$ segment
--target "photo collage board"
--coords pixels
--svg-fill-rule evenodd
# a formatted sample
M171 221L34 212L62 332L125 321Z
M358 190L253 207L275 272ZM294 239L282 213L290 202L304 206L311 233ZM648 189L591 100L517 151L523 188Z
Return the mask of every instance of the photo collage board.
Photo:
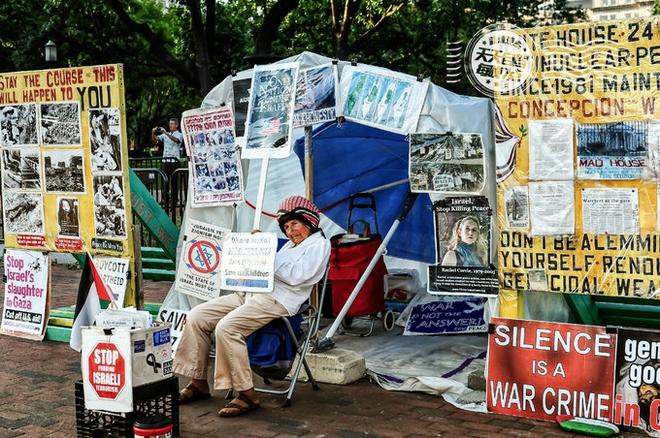
M0 163L2 186L2 219L7 247L74 253L86 252L129 257L132 253L130 196L123 83L123 69L121 65L95 66L0 74Z

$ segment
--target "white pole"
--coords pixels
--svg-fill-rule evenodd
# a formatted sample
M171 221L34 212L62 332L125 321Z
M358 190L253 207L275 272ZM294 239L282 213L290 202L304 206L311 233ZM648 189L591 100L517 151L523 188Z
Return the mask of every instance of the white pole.
M268 167L269 163L269 156L263 158L261 162L261 168L257 200L255 208L253 227L253 230L260 230L260 223L263 207L264 198Z

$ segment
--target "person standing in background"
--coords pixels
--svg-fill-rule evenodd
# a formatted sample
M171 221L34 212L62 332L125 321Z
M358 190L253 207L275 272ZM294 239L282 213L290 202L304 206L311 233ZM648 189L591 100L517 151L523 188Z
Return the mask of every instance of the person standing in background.
M164 159L162 169L169 178L172 174L179 166L178 160L181 158L181 149L183 145L183 135L178 129L178 120L172 117L169 121L169 131L168 131L161 127L156 127L152 129L152 139L154 142L159 141L163 142L163 151L162 156Z

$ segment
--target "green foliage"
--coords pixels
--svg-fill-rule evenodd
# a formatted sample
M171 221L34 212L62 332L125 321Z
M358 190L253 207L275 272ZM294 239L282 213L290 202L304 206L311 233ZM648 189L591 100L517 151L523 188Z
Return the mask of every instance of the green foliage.
M199 5L202 21L206 22L205 0L178 0L165 9L161 0L3 0L0 4L0 22L10 24L0 27L0 72L44 68L43 47L50 38L57 44L61 66L124 63L129 134L139 147L148 146L151 127L164 124L167 118L180 116L183 110L198 106L202 96L199 78L198 51L195 40L191 5ZM347 1L356 8L346 32L345 57L412 74L428 76L436 83L443 84L447 41L462 40L465 44L478 29L498 21L506 21L525 27L541 23L537 7L543 0L332 0L343 8ZM208 43L209 74L214 85L233 71L251 67L244 57L254 52L256 35L272 8L284 0L218 0L215 4L214 28ZM338 29L332 21L331 0L299 0L296 8L283 19L272 45L274 54L288 56L307 50L334 57L340 49ZM580 19L581 15L567 10L564 0L555 0L556 10L543 20L557 22ZM118 3L128 16L122 18L112 6ZM456 90L469 93L469 88L464 84ZM154 37L145 36L143 24Z

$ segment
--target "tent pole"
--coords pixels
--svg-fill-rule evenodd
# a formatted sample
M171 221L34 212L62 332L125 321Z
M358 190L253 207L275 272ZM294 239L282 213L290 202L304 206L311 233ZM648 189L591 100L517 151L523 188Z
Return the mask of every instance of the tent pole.
M329 329L324 338L319 341L313 350L319 352L328 350L334 347L333 337L354 301L364 285L380 258L385 252L387 246L400 224L405 218L411 209L418 195L419 194L409 192L406 198L402 209L399 215L390 228L366 269L360 278L332 325Z
M305 197L311 201L313 201L313 163L312 140L312 126L304 126L304 141L305 163Z
M264 198L267 175L268 168L269 162L269 157L267 156L261 160L261 168L257 200L255 208L255 213L253 225L253 230L260 230L260 223L263 207Z

